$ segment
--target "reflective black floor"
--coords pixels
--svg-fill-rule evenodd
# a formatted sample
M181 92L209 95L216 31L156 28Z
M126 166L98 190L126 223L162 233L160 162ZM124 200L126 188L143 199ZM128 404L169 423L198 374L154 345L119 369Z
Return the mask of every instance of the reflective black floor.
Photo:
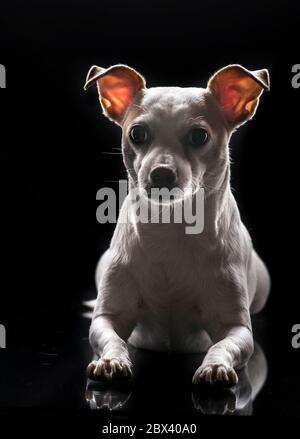
M280 329L270 325L263 313L253 320L256 343L255 352L248 365L239 375L239 384L235 388L213 392L209 389L194 390L191 385L191 377L203 358L199 355L169 355L130 349L134 367L134 378L131 382L114 384L86 381L84 370L86 365L92 358L92 354L87 337L90 320L86 314L84 306L81 301L70 306L68 319L66 319L65 308L55 310L42 304L38 305L29 317L18 314L9 323L7 343L7 349L0 349L1 372L0 379L0 411L19 409L26 410L44 410L88 411L93 410L128 413L155 411L208 414L300 416L300 396L299 357L291 347L288 339L280 339ZM84 297L91 298L90 292ZM23 331L19 331L23 324Z

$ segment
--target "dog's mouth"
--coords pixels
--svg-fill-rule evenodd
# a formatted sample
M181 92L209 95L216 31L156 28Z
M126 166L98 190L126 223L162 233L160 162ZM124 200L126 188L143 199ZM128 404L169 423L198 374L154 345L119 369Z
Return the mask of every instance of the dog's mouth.
M156 204L165 205L171 205L178 202L182 202L186 199L193 196L199 187L195 187L195 186L191 184L185 187L177 186L171 187L155 187L146 184L142 186L140 185L138 190L140 194L143 198Z
M172 204L177 201L183 200L184 196L184 192L179 186L171 187L173 188L167 187L157 187L149 186L144 189L145 195L150 201L160 204Z

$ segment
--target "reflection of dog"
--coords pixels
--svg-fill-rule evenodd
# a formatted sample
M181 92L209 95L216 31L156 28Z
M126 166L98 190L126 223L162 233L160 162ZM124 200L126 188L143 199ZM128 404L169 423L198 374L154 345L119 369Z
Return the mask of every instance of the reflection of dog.
M193 188L194 194L202 186L205 190L204 233L196 235L185 234L185 224L128 223L120 221L117 225L109 250L102 256L97 269L97 282L98 294L90 332L90 342L99 359L88 366L88 375L95 378L131 375L131 368L126 341L137 347L161 351L192 352L208 351L201 366L194 372L193 383L218 382L234 385L238 379L235 371L245 364L253 352L253 340L249 313L261 311L268 297L270 282L268 272L252 246L251 238L241 220L238 209L230 188L230 166L228 145L232 132L254 115L263 89L269 89L269 76L267 70L250 71L238 65L229 65L211 76L206 89L196 88L160 87L147 89L143 77L133 69L123 65L118 65L105 69L94 66L89 71L86 88L96 82L104 114L123 127L122 150L131 188L139 187L148 191L152 188ZM122 206L120 217L126 216L131 207L128 197Z

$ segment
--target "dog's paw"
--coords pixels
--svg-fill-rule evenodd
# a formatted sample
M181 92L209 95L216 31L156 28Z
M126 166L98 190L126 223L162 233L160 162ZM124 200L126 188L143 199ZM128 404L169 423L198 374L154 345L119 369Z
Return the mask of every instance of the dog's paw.
M232 367L228 367L222 364L214 364L201 366L196 370L192 380L193 384L197 385L202 384L219 384L225 386L233 386L238 383L238 379L237 375L235 371Z
M86 371L87 377L93 380L111 380L116 378L121 379L128 379L132 376L131 365L129 361L127 360L117 358L107 359L93 360L87 367Z

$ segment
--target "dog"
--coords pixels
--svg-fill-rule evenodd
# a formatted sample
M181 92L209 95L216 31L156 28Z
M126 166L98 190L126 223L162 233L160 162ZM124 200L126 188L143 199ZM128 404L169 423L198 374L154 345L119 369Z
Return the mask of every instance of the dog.
M122 152L129 179L129 193L121 208L119 218L109 248L100 259L96 271L97 297L90 329L90 344L98 358L87 366L87 376L92 379L109 379L131 377L132 371L127 342L138 348L167 352L197 353L206 352L203 362L196 370L192 379L193 384L207 383L234 386L238 381L237 371L245 365L253 353L253 338L250 314L257 313L265 306L270 290L270 277L266 267L254 249L248 232L241 220L239 211L230 186L230 165L229 142L232 134L236 129L254 116L262 93L270 87L269 73L266 69L251 71L240 65L229 65L219 70L210 77L206 88L157 87L147 88L144 77L131 67L120 64L105 69L94 65L88 72L85 89L96 83L103 112L108 118L122 127ZM122 221L131 211L130 193L136 188L148 192L153 188L193 188L193 195L204 188L204 231L198 234L185 234L185 222L165 224Z

